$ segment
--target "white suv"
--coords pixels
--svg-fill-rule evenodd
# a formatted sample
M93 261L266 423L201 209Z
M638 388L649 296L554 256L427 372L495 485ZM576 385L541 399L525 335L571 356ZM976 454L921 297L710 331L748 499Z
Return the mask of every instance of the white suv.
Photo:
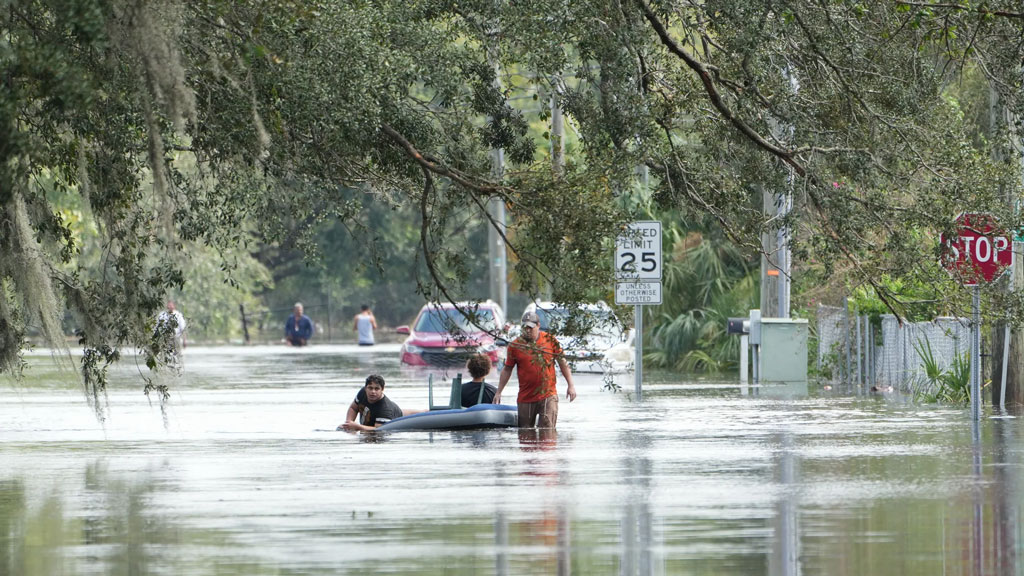
M605 302L601 301L591 304L580 304L578 309L573 310L549 301L537 301L530 303L523 312L536 312L540 321L540 330L554 334L558 340L566 357L577 372L603 372L627 370L631 368L633 360L633 329L624 330L611 309ZM577 321L587 328L586 333L580 337L563 333L572 311L578 314Z

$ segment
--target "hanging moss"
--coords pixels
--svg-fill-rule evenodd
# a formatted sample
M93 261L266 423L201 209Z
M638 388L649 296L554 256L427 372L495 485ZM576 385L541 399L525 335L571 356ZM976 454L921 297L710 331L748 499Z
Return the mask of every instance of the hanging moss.
M178 1L149 2L142 0L131 0L123 2L114 2L114 17L109 23L109 33L114 42L141 62L147 92L166 113L178 131L183 133L187 122L196 125L196 103L194 90L188 85L179 42L184 20L184 4Z
M21 272L13 278L17 288L24 300L24 307L28 314L28 319L37 321L42 335L50 347L66 353L67 349L60 320L63 314L63 304L54 290L51 278L51 269L47 256L36 241L23 196L16 191L13 196L13 202L8 206L9 216L12 221L13 243L18 262L17 269Z
M26 347L25 335L23 329L24 323L16 314L17 309L13 304L15 293L12 287L10 278L4 278L0 283L0 372L5 372L20 378L25 364L21 351Z

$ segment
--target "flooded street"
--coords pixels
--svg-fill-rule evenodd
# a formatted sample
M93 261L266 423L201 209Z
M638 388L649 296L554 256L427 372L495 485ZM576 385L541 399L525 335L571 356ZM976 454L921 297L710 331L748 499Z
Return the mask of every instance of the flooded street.
M166 418L142 393L141 369L129 358L112 372L108 420L102 426L88 406L73 373L54 369L48 356L31 357L27 381L0 387L0 573L27 576L95 574L624 574L809 575L827 574L972 575L1021 573L1021 420L988 414L974 431L966 409L916 406L895 398L773 388L742 391L734 380L692 380L649 371L642 403L631 400L632 375L615 377L623 392L605 392L601 375L576 374L577 402L561 401L557 433L540 435L509 430L356 434L333 431L368 373L384 375L387 395L404 408L427 408L427 371L399 367L397 345L368 348L350 346L219 348L188 348L184 376L174 380ZM504 399L513 401L517 387L513 379Z

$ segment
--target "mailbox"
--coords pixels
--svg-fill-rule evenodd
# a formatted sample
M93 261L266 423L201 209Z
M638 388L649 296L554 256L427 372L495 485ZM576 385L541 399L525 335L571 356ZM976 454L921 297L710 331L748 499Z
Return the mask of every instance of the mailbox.
M740 317L738 318L728 318L727 327L727 334L749 334L749 319Z
M735 317L727 318L727 334L741 335L740 358L740 381L744 386L747 381L748 359L748 347L753 346L754 356L754 380L758 382L759 366L758 361L761 336L761 319L760 310L750 310L749 318Z

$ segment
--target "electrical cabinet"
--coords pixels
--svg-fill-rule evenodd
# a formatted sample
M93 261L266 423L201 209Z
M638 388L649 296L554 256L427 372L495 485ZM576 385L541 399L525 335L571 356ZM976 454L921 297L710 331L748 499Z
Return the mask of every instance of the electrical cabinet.
M805 382L807 378L809 325L807 319L760 318L760 351L759 355L760 369L760 384L786 382Z

